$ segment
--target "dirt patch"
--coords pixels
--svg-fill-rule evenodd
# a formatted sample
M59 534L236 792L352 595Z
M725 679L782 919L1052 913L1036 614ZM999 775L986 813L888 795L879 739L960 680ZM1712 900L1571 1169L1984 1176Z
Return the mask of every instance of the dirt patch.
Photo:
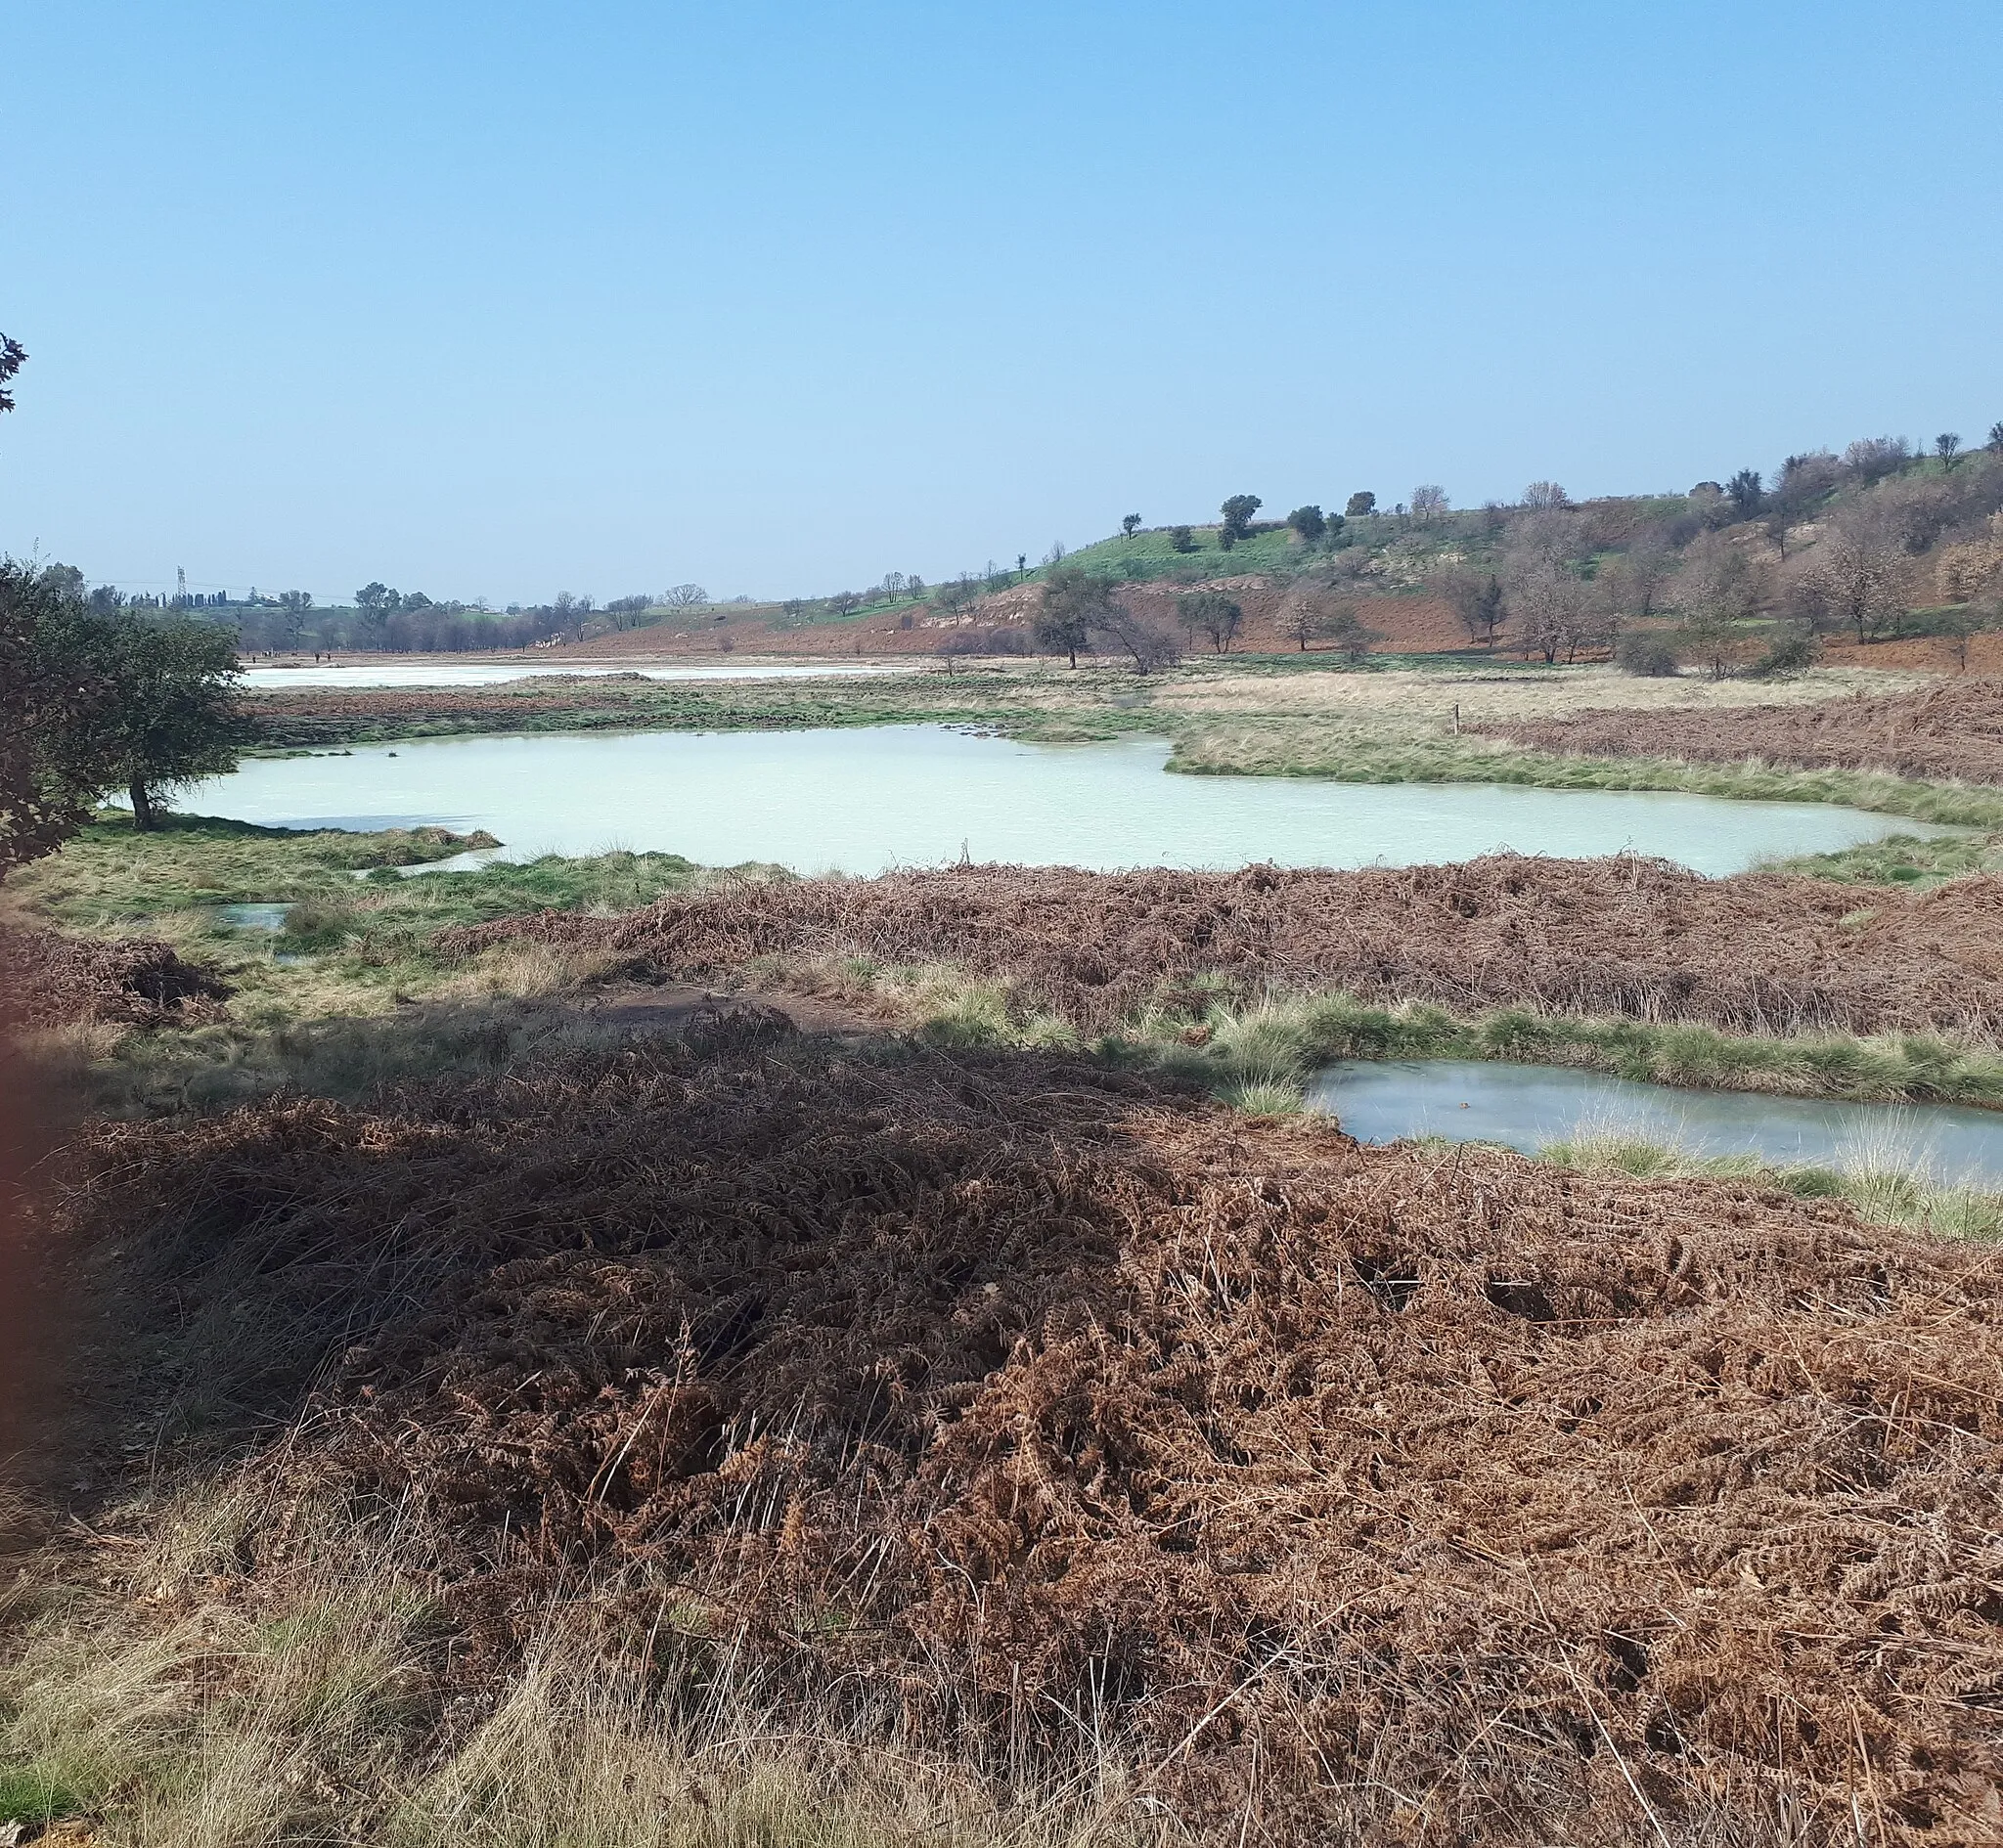
M1862 643L1832 638L1824 642L1823 659L1832 665L1903 670L1949 675L1969 674L2003 675L2003 631L1992 630L1970 636L1965 669L1959 657L1959 643L1947 638L1918 637Z
M1595 756L1657 757L1735 762L1753 758L1800 768L1880 770L1914 778L2003 784L2003 679L1972 677L1887 697L1856 696L1806 706L1763 706L1699 714L1607 710L1562 721L1491 723L1477 728L1532 749Z
M1751 1033L1949 1031L1991 1045L2003 1020L2003 879L1976 875L1919 894L1889 890L1862 903L1856 889L1785 874L1710 880L1664 861L1630 858L1574 861L1500 855L1458 865L1343 871L1256 868L1221 875L1160 869L1109 875L1062 868L952 867L858 879L800 880L672 898L615 919L551 912L444 934L440 948L458 954L519 936L614 953L670 980L719 975L762 956L862 955L892 964L946 962L1009 983L1023 1003L1052 1010L1087 1030L1106 1027L1198 974L1224 974L1243 1000L1265 992L1339 989L1378 1001L1424 1000L1466 1012L1519 1004L1554 1013L1692 1022Z
M583 1584L605 1640L643 1643L665 1687L703 1689L728 1661L768 1698L889 1703L906 1736L1031 1769L1103 1737L1133 1756L1137 1792L1219 1839L1320 1839L1356 1826L1382 1843L1692 1838L1728 1817L1756 1839L1902 1841L1993 1839L2003 1651L1997 1474L2003 1466L2003 1292L1996 1254L1866 1233L1841 1210L1724 1183L1641 1183L1570 1175L1492 1151L1362 1150L1323 1124L1257 1121L1050 1057L843 1061L767 1025L476 1085L411 1091L369 1113L295 1097L193 1124L107 1126L83 1153L77 1220L215 1339L188 1355L213 1400L304 1420L246 1466L267 1514L240 1546L240 1569L283 1577L294 1507L332 1494L427 1549L462 1685L501 1671Z

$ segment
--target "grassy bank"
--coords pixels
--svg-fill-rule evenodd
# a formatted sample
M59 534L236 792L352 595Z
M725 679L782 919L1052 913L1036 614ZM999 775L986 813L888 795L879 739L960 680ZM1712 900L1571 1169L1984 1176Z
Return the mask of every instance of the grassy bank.
M1168 769L1187 773L1313 776L1354 783L1485 783L1558 789L1668 791L1740 800L1832 804L1946 825L2003 829L2003 790L1965 784L1921 782L1877 771L1843 770L1799 770L1757 764L1697 764L1669 759L1588 758L1522 750L1475 736L1427 735L1360 725L1252 724L1188 727L1179 732Z
M1890 1166L1865 1161L1848 1167L1767 1166L1751 1157L1700 1158L1655 1144L1606 1136L1556 1143L1539 1150L1537 1159L1578 1172L1651 1180L1752 1179L1802 1199L1841 1200L1868 1222L1936 1236L1993 1242L2003 1238L2003 1196L1964 1187L1933 1187Z
M465 851L472 841L434 830L406 833L293 832L203 817L176 817L157 833L137 833L124 814L105 814L57 855L21 870L5 887L8 916L89 936L156 938L223 980L231 995L187 1026L138 1032L95 1022L41 1034L42 1056L96 1108L130 1115L215 1108L290 1085L319 1095L359 1096L377 1084L440 1072L494 1072L522 1057L556 1057L599 1041L574 1006L498 1015L492 1002L577 993L607 969L605 959L524 945L472 960L436 954L433 941L443 929L555 909L607 913L638 908L670 892L775 875L772 868L707 869L674 855L617 853L577 859L553 857L436 874L405 871ZM280 920L234 923L223 907L245 904L286 907Z
M1931 839L1897 836L1827 855L1788 857L1768 862L1768 869L1848 884L1933 886L1965 875L2003 872L2003 834L1984 832Z
M1184 984L1175 1003L1150 1008L1107 1034L1086 1037L1054 1014L1021 1008L1002 983L944 968L895 970L856 958L805 968L773 960L755 969L764 980L819 983L899 1007L915 1030L954 1044L1030 1047L1074 1046L1126 1064L1172 1073L1245 1108L1265 1111L1297 1109L1313 1071L1337 1060L1494 1060L1589 1070L1639 1082L1856 1102L1948 1103L2003 1109L2003 1055L1929 1035L1778 1037L1730 1034L1710 1027L1551 1016L1514 1007L1462 1018L1424 1003L1381 1006L1339 992L1274 998L1251 1009L1233 1004L1223 982Z

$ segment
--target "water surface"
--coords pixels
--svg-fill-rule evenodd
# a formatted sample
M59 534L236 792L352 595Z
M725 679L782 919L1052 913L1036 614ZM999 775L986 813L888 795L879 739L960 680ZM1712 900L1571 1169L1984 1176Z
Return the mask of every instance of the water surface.
M1345 1131L1367 1143L1422 1136L1495 1142L1530 1153L1561 1141L1609 1138L1664 1146L1701 1157L1754 1156L1772 1166L1891 1169L1945 1184L2003 1190L2003 1113L1958 1107L1848 1104L1733 1092L1701 1091L1625 1080L1594 1073L1505 1062L1431 1061L1339 1062L1320 1073L1308 1091L1311 1107L1335 1114Z
M1090 867L1230 868L1254 862L1340 867L1453 861L1503 849L1549 856L1661 855L1707 873L1731 873L1772 854L1832 851L1891 834L1946 831L1826 805L1740 802L1683 794L1467 785L1357 785L1313 778L1164 774L1170 745L1156 737L1082 745L1039 745L912 726L766 732L577 734L417 740L305 757L248 760L233 774L192 787L180 800L186 811L290 827L491 829L511 859L626 850L674 852L707 864L775 861L799 871L869 872L958 859Z

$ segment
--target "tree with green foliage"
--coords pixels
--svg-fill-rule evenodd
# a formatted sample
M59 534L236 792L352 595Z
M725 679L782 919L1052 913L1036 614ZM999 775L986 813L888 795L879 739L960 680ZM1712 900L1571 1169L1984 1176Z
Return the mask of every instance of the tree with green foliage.
M1988 433L1986 447L1992 453L2003 457L2003 420L1998 420L1991 425Z
M1178 553L1190 553L1199 549L1193 535L1192 528L1184 523L1171 528L1170 533L1171 550Z
M234 638L217 625L180 617L162 619L127 609L96 610L60 570L54 574L9 560L0 563L0 868L53 850L80 823L99 795L122 787L130 797L137 828L153 828L158 796L176 785L233 770L251 729L238 709L239 673Z
M1311 546L1320 541L1328 529L1328 522L1320 507L1312 504L1297 507L1287 515L1286 522L1303 544Z
M1110 583L1077 566L1058 564L1051 567L1044 585L1032 631L1036 646L1045 654L1064 654L1075 671L1079 652L1091 650L1093 630L1103 624L1114 606Z
M1220 534L1220 546L1227 550L1238 541L1248 537L1252 520L1264 503L1257 495L1239 494L1227 498L1222 505L1223 523Z
M1130 513L1122 517L1121 525L1124 537L1131 540L1141 524L1142 516L1137 513Z
M0 413L12 412L17 406L10 384L29 356L18 339L0 333Z
M1725 497L1731 502L1736 519L1749 520L1758 516L1765 504L1762 478L1758 470L1743 467L1729 479L1723 490Z
M81 651L107 692L95 713L90 748L101 789L125 788L139 830L156 826L157 799L176 786L233 770L252 729L238 708L239 671L234 638L215 625L188 619L155 620L127 611L108 619L95 617Z
M1215 653L1226 653L1243 626L1243 609L1237 602L1218 590L1200 590L1184 594L1178 600L1178 617L1184 629L1193 636L1200 634L1209 639Z
M100 788L87 745L91 717L103 694L75 648L75 626L89 613L44 572L27 563L0 557L0 878L12 867L53 852L88 818Z
M1376 498L1373 492L1358 491L1349 497L1345 509L1345 517L1358 518L1373 515L1376 509Z

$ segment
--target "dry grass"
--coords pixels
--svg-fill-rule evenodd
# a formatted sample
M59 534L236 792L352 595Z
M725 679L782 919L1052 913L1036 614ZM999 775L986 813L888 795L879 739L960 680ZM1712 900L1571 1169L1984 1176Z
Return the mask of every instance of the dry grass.
M1494 734L1535 750L1603 757L1660 757L1711 762L1758 761L1811 770L1839 769L1880 770L1911 778L2003 784L2003 679L1959 679L1916 691L1805 705L1775 703L1769 690L1758 706L1694 714L1637 710L1591 714L1567 720L1547 716L1489 726Z
M2003 1770L1988 1707L2002 1688L1994 1474L2003 1457L2003 1284L1996 1255L1866 1232L1846 1210L1747 1184L1578 1175L1487 1150L1361 1149L1314 1123L1251 1121L1061 1058L850 1059L764 1030L389 1098L372 1112L288 1099L194 1124L103 1128L82 1153L69 1213L134 1290L186 1319L131 1357L162 1396L169 1458L223 1457L181 1412L196 1396L255 1436L231 1518L181 1543L184 1575L227 1578L247 1612L324 1582L323 1510L343 1507L423 1594L423 1659L451 1667L410 1695L437 1774L331 1778L329 1839L567 1839L531 1798L610 1818L593 1840L625 1841L617 1794L652 1790L661 1755L627 1761L620 1715L712 1754L719 1715L758 1714L759 1737L834 1739L792 1821L756 1836L744 1812L690 1840L844 1840L846 1787L893 1840L911 1813L853 1769L858 1741L954 1769L957 1791L1045 1791L1111 1766L1138 1823L1164 1815L1208 1840L1852 1841L1976 1839ZM603 1708L556 1695L560 1638L602 1664ZM244 1786L283 1790L295 1759L276 1755Z
M1108 1030L1201 976L1206 1006L1222 991L1241 1001L1337 989L1373 1002L1426 1001L1465 1015L1507 1006L1556 1015L1699 1024L1746 1034L1952 1033L1972 1046L1993 1047L2003 1011L2003 902L1996 880L1971 876L1920 893L1891 888L1860 904L1856 888L1777 873L1710 881L1665 862L1631 858L1578 861L1503 856L1453 865L1350 871L1253 869L1224 875L1164 870L1104 874L1061 868L953 867L857 879L803 880L669 899L619 918L548 913L447 934L440 950L473 954L526 940L617 957L661 979L720 974L768 957L860 957L896 965L951 964L998 986L1017 1011L1049 1013L1082 1033Z
M209 1018L228 990L207 970L186 962L165 943L149 939L84 939L43 930L0 928L0 988L7 994L7 1019L28 1029L76 1023L155 1025Z
M1547 720L1614 708L1652 713L1726 711L1750 705L1812 706L1848 695L1899 692L1928 683L1927 677L1849 668L1817 670L1783 683L1691 678L1639 679L1601 665L1553 669L1514 666L1508 660L1425 670L1392 669L1368 674L1297 672L1281 677L1232 674L1214 665L1205 676L1164 682L1155 701L1166 712L1201 718L1245 714L1402 723L1432 732L1450 726L1456 705L1467 726L1502 721Z
M238 1848L298 1842L423 1848L1049 1848L1163 1840L1163 1819L1126 1811L1118 1767L1108 1758L1089 1778L1041 1786L1026 1779L1008 1801L965 1764L900 1744L895 1724L831 1707L812 1726L725 1687L678 1703L637 1663L595 1642L588 1594L551 1610L542 1632L505 1675L472 1688L459 1678L434 1581L379 1534L320 1510L283 1586L247 1580L230 1550L257 1512L245 1504L218 1509L185 1496L143 1514L158 1540L95 1549L117 1562L110 1585L80 1589L74 1549L34 1561L16 1587L15 1632L0 1685L0 1818L35 1826L84 1818L97 1848Z

